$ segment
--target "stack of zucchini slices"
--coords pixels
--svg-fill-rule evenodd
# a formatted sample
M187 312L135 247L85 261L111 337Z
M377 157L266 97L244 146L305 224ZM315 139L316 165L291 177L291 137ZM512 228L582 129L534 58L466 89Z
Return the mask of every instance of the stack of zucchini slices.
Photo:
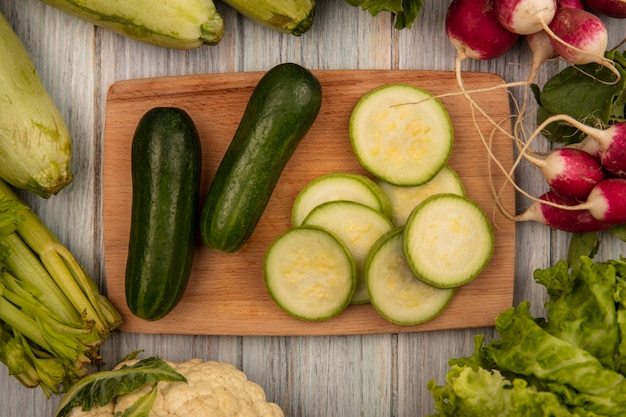
M292 206L292 227L276 239L266 253L264 268L266 286L272 298L286 313L303 320L314 321L327 320L340 314L351 304L371 303L381 316L394 324L411 325L427 322L443 312L458 288L476 278L491 259L494 246L494 234L490 223L479 205L468 198L459 176L448 164L454 140L452 124L444 105L429 92L409 84L387 84L370 91L359 100L352 113L349 130L352 147L359 162L367 173L328 173L314 179L300 191Z

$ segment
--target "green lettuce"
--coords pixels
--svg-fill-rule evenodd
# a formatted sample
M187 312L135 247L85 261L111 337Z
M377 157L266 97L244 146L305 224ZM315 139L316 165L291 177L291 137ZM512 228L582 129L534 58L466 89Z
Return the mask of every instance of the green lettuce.
M537 390L524 379L520 378L508 379L497 370L489 370L482 368L475 369L454 365L447 374L446 385L437 387L432 381L430 386L439 416L477 416L488 417L517 416L534 417L553 416L557 417L580 416L597 416L592 412L583 409L569 408L562 403L557 395L551 392Z
M496 319L495 326L499 337L484 345L484 335L476 337L473 356L450 359L445 384L439 385L433 380L428 383L439 416L626 416L626 263L623 259L604 262L593 262L589 257L581 257L574 267L562 261L550 268L534 271L536 282L546 287L549 298L545 305L546 317L534 317L530 312L530 303L525 301L500 313Z
M580 266L569 273L567 264L563 261L548 269L535 271L535 279L547 288L549 300L545 305L548 310L547 321L545 329L553 335L589 352L604 365L612 369L616 369L616 352L620 339L617 322L617 311L614 298L618 277L612 263L595 263L587 258L582 258Z
M542 390L546 388L560 396L563 403L569 406L580 407L602 415L626 415L626 378L619 373L604 367L598 359L584 349L575 346L564 340L550 334L529 313L529 303L525 301L520 303L517 307L506 310L497 317L495 325L501 339L492 342L485 347L485 354L496 363L497 368L540 381Z

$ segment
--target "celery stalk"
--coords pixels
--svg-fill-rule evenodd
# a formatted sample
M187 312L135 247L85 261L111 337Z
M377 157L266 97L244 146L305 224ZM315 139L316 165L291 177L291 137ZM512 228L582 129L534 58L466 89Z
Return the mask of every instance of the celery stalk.
M41 262L53 280L71 302L78 313L88 322L93 322L98 331L105 334L112 328L116 328L121 323L121 317L109 300L101 296L93 280L89 277L73 256L58 240L31 210L23 210L23 220L17 224L17 233L39 258ZM0 197L13 200L19 201L19 197L13 192L7 184L0 181Z
M282 33L289 33L296 36L300 36L310 29L314 21L315 9L315 0L258 0L254 1L248 0L224 0L222 1L243 15L261 25Z
M12 332L6 329L2 326L0 329L0 362L6 364L12 376L16 378L26 387L33 388L39 384L41 379L39 376L35 367L25 356L24 348L21 340L15 337Z
M21 310L9 302L4 297L0 299L0 308L2 321L14 329L18 329L25 336L46 350L50 349L45 339L39 330L36 320L22 313Z
M121 323L120 314L70 253L31 210L23 203L6 183L0 179L0 328L0 359L14 376L27 387L40 386L47 396L65 391L87 374L86 365L100 360L98 352L101 344Z
M18 278L37 290L35 295L41 304L47 306L50 310L58 319L68 323L73 323L80 322L81 318L80 314L63 293L63 292L52 280L49 274L29 248L15 232L7 236L0 237L0 244L9 249L10 255L5 259L4 263Z

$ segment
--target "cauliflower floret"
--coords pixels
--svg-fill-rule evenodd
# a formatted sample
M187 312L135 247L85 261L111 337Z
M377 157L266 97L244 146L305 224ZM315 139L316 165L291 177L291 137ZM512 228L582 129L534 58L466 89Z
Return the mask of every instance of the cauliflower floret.
M114 403L110 403L103 406L96 407L88 411L82 411L81 407L74 407L69 413L68 417L110 417L114 415Z
M211 361L204 361L198 358L179 363L167 362L172 367L187 378L187 383L181 382L159 382L156 398L149 417L204 417L208 415L216 417L284 417L283 412L277 404L267 402L265 393L259 385L247 379L246 374L230 364ZM150 391L152 387L148 386L138 391L119 397L116 402L114 412L122 412L133 404L136 400ZM129 365L137 361L130 361L125 363Z

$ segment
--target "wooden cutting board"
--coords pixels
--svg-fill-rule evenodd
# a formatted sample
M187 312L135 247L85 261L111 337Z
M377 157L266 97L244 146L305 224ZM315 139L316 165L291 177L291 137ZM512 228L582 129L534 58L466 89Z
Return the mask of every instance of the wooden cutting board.
M196 124L202 139L203 153L203 196L238 125L251 92L264 73L257 72L197 75L121 81L113 84L108 92L104 136L103 187L104 250L108 295L123 316L122 331L158 334L244 335L333 335L413 332L431 330L491 326L497 314L512 305L515 255L515 224L502 216L495 207L489 184L486 153L465 99L455 94L441 98L451 117L456 137L450 164L460 175L469 197L478 202L493 221L496 243L493 259L479 277L460 289L444 313L427 323L413 326L400 326L389 323L368 304L348 307L340 316L324 322L304 322L288 316L273 303L264 287L262 265L265 252L272 241L290 226L291 204L302 187L317 176L332 172L365 173L353 154L348 136L348 119L357 100L368 91L383 84L401 82L410 83L437 94L457 91L454 74L450 72L395 70L314 70L323 88L323 105L317 120L286 167L257 228L245 247L235 254L225 254L210 250L198 242L191 279L181 303L166 317L154 323L132 316L126 305L124 287L131 205L130 151L133 134L139 120L145 112L156 106L177 106L187 111ZM509 118L509 100L505 88L472 95L495 121L500 122ZM489 87L504 82L498 76L484 73L465 73L464 80L468 89ZM507 167L513 160L511 140L498 133L493 142L493 152ZM514 206L514 193L509 186L502 199L511 211ZM479 115L478 122L484 135L489 135L493 127ZM501 184L503 176L495 172L494 177ZM511 125L507 120L503 125L508 130Z

